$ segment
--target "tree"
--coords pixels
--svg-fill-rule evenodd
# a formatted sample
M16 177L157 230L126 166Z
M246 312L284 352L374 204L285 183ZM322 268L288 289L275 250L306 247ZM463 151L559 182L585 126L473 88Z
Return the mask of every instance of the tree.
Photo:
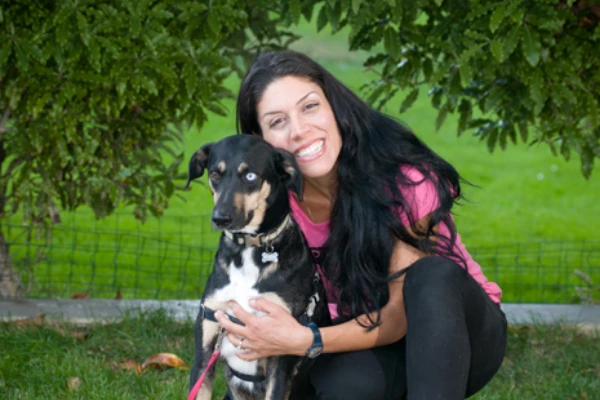
M60 221L60 210L73 210L83 204L90 205L98 218L108 215L123 203L133 205L135 216L143 221L149 214L161 215L175 191L174 180L181 177L178 167L183 158L182 133L193 124L201 126L207 117L207 109L223 115L222 99L233 95L223 87L223 81L231 72L243 70L244 61L261 49L285 46L294 37L277 27L281 25L278 13L270 13L270 0L187 1L149 0L67 0L59 2L0 1L0 298L23 296L24 289L18 271L13 270L8 247L1 228L7 217L19 212L27 226L33 227Z
M468 131L486 141L490 152L498 145L504 150L509 140L516 144L519 136L523 143L546 143L555 155L560 154L568 160L573 152L580 155L582 174L589 179L595 160L600 154L600 2L565 0L519 0L507 1L457 0L381 1L327 0L315 18L318 30L329 24L335 32L346 26L350 28L349 49L373 50L377 44L383 44L382 50L368 59L364 65L380 73L378 80L370 83L368 100L380 108L402 88L408 91L399 111L407 111L422 92L418 87L427 85L433 106L438 110L436 129L440 128L450 112L460 114L457 129L458 136Z

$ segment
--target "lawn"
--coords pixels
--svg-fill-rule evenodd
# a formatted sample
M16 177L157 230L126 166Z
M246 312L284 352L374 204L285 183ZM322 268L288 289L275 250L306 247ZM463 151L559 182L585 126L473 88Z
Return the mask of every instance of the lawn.
M25 327L0 322L0 396L3 400L32 399L95 399L100 400L169 399L186 398L188 371L180 368L158 369L147 368L140 374L125 366L142 362L152 355L159 353L171 353L177 355L188 365L192 362L193 346L193 325L191 321L184 323L173 321L161 311L133 318L127 317L122 322L86 327L76 327L66 324L52 325L48 323ZM479 394L471 398L478 400L523 399L600 399L600 341L579 333L571 327L556 325L531 327L510 327L507 356L498 374ZM220 399L224 392L223 378L221 372L213 398Z
M463 185L467 200L454 213L460 236L490 279L496 281L504 288L504 301L576 302L575 286L583 282L572 272L579 268L599 282L600 241L591 236L595 227L600 226L600 188L597 170L588 182L581 175L578 158L568 161L553 156L546 146L508 145L507 150L488 153L485 143L468 134L458 138L455 133L456 119L450 116L439 132L435 131L435 114L424 87L415 105L401 116L397 111L404 95L399 94L383 110L405 123L432 148L455 165L464 178L475 186ZM35 279L29 278L32 296L67 297L76 292L85 292L95 297L112 297L118 291L126 298L196 298L201 291L209 270L218 234L212 230L206 216L210 213L211 195L202 179L190 191L180 192L181 198L173 198L165 216L158 220L151 218L144 226L135 221L127 209L101 221L96 221L89 209L83 208L74 213L63 215L63 224L55 229L49 250L40 249L40 239L29 244L23 240L23 230L17 217L12 219L13 225L8 227L15 263L26 271L33 267ZM363 69L362 63L368 54L364 52L347 52L346 31L334 35L326 31L317 34L311 25L303 23L295 29L304 38L293 47L312 56L355 91L375 75ZM186 160L201 144L235 133L234 101L225 101L231 113L226 117L212 115L201 130L193 129L187 133L184 145ZM237 93L239 78L231 76L226 85ZM40 261L30 268L35 257Z

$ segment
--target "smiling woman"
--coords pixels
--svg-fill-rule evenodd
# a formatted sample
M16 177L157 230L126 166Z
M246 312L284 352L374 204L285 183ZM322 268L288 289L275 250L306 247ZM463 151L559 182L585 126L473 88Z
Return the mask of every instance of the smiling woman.
M291 214L302 229L325 289L333 326L316 329L291 322L288 312L263 298L250 303L254 309L266 313L261 319L232 303L232 311L246 326L234 325L223 313L216 316L233 344L242 343L249 351L238 356L247 361L283 354L317 356L322 352L310 375L318 399L401 399L407 392L411 398L461 399L478 391L493 377L502 362L506 345L506 319L500 307L501 288L486 279L479 264L469 255L458 234L450 211L461 195L460 176L453 166L436 154L410 131L391 118L374 110L317 63L299 52L284 51L260 55L244 78L239 92L237 111L238 132L262 136L269 143L292 153L305 177L301 197L289 192Z
M286 76L271 83L265 90L262 97L257 106L258 116L263 138L276 147L284 149L295 155L300 169L305 177L316 178L326 177L330 180L334 175L334 166L337 161L342 145L340 135L333 111L323 91L316 83L303 78L292 76Z

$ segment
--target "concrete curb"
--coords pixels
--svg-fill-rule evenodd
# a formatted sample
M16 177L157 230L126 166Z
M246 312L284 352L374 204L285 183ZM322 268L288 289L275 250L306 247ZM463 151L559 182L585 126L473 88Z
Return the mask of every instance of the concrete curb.
M87 324L95 322L108 322L121 319L127 315L135 316L141 313L162 309L177 320L195 320L200 300L69 300L28 299L16 301L0 301L0 320L15 320L33 317L44 314L47 319L64 321L79 324ZM562 323L574 325L581 325L593 330L600 330L600 305L529 304L514 304L509 303L501 305L510 324L547 324Z

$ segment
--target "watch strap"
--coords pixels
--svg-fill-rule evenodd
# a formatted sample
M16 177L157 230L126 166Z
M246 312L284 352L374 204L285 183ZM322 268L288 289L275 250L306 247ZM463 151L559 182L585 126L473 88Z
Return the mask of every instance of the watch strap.
M323 345L321 334L317 325L313 322L304 325L310 328L313 333L313 342L306 352L306 356L310 358L315 358L322 353Z

